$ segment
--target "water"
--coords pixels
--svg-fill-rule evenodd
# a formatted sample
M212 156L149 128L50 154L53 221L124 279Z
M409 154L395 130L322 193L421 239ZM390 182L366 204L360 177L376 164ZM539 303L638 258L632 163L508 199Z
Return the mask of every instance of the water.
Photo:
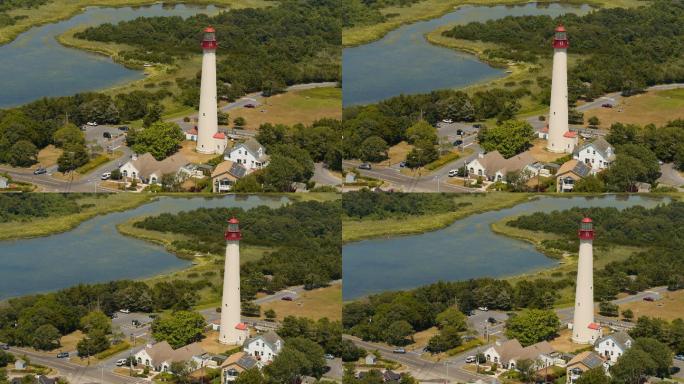
M191 198L162 197L155 201L127 211L108 214L85 221L72 231L39 238L7 241L0 241L0 299L40 292L52 291L82 283L104 282L114 280L143 278L187 267L190 263L175 256L156 244L121 235L115 226L134 217L192 210L197 208L236 207L247 209L262 205L276 207L287 203L288 199L284 197L250 196L229 195L224 197L212 198L195 197Z
M551 4L530 3L517 6L464 6L455 11L438 18L406 25L392 31L380 40L367 44L343 50L343 102L344 106L372 103L402 94L426 93L438 89L462 87L505 75L504 71L490 66L480 61L473 55L430 44L423 36L443 25L465 24L472 22L499 19L506 16L547 15L554 17L567 13L586 14L592 9L587 5Z
M343 273L344 277L343 298L349 300L370 294L390 290L408 289L440 281L454 281L482 277L498 277L515 275L555 265L557 261L549 258L535 249L532 244L497 234L491 231L490 224L509 216L568 209L574 207L615 207L621 209L637 205L653 207L660 203L669 202L669 199L639 196L612 196L559 198L544 197L506 209L478 214L456 221L448 227L437 231L416 235L386 239L367 240L343 246Z
M80 92L97 90L144 78L143 71L128 69L105 56L63 46L54 38L73 27L84 25L97 25L109 22L115 23L140 17L171 16L187 17L201 13L212 15L218 13L219 9L214 6L197 6L185 5L165 6L160 3L151 6L112 8L89 7L84 12L64 21L32 28L20 35L11 43L0 47L0 108L4 108L24 104L43 97L71 95Z

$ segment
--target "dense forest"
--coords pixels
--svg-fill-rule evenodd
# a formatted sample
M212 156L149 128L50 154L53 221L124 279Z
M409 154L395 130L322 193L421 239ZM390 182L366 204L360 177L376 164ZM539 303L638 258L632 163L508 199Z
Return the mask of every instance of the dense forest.
M245 93L259 91L274 92L292 84L340 80L340 46L341 32L339 2L332 0L310 0L304 1L284 0L279 6L260 9L242 9L223 12L215 16L198 15L184 19L180 17L162 17L140 18L115 25L109 23L89 28L77 34L77 38L95 41L122 43L135 47L134 51L122 54L143 61L155 61L170 62L177 58L201 54L200 42L204 28L211 24L217 31L218 49L217 75L220 83L219 92L224 97L238 97ZM179 84L188 95L186 99L194 105L198 101L199 78L191 84Z
M27 16L12 16L8 14L8 12L17 9L27 9L36 8L50 1L51 0L4 0L0 2L0 28L2 27L14 25L18 19L24 18Z
M439 194L393 193L378 193L365 189L358 191L347 192L342 195L342 207L344 215L349 218L370 219L381 219L393 217L403 217L417 215L435 214L456 211L458 208L471 203L457 203L453 195L445 193Z
M50 194L38 193L36 194L0 194L0 223L31 220L32 219L53 216L60 216L72 214L80 212L83 207L79 205L78 201L82 196L79 194ZM101 196L106 199L106 194Z
M309 289L326 285L329 281L341 278L341 242L340 201L335 201L322 203L312 202L298 202L279 208L274 209L263 206L244 211L240 208L204 208L176 214L164 214L146 218L134 224L138 228L163 232L178 233L192 238L187 241L176 241L172 244L178 249L220 255L224 253L225 245L224 232L227 219L234 216L239 218L244 244L274 247L274 251L267 254L259 260L246 263L242 266L243 276L243 294L250 292L254 294L260 289L277 290L287 286L305 284ZM265 275L272 275L272 279L267 279Z
M592 99L609 92L621 91L628 96L651 85L684 81L684 28L684 0L655 0L647 6L626 9L617 7L598 10L583 16L568 14L554 18L547 16L511 16L483 23L477 22L457 26L444 32L445 36L469 40L478 40L500 44L502 49L486 51L490 57L525 61L536 61L538 57L550 57L554 51L550 47L555 27L561 23L567 27L570 44L569 53L583 56L571 69L569 74L571 103L573 96Z

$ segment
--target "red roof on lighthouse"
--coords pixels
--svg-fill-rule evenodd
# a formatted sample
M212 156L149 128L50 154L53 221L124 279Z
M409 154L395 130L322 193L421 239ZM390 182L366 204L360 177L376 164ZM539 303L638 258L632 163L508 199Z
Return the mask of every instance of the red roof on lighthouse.
M566 131L563 136L567 138L573 138L577 137L577 133L573 131Z
M235 329L242 330L247 330L247 326L246 324L241 322L242 323L238 323L235 327Z
M218 139L225 139L225 134L222 132L218 132L213 135L213 138Z
M233 217L227 221L229 222L227 223L232 224L239 224L239 220L237 218Z
M566 32L566 30L564 26L565 25L560 24L556 27L555 32Z
M215 29L211 26L209 26L205 28L204 32L207 33L215 33Z
M591 223L593 222L591 218L587 217L585 217L582 221L582 223Z
M601 328L599 324L595 323L590 323L588 326L589 329L596 330L600 330Z

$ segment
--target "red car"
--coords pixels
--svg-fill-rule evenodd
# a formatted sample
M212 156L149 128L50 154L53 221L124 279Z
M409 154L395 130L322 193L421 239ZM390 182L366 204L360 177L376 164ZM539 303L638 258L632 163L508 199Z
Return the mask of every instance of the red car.
M652 297L644 297L643 300L646 301L653 302L656 300Z
M286 301L291 301L295 300L293 298L289 296L284 296L286 297L282 297L281 300Z
M613 108L613 105L609 103L605 103L601 105L603 106L601 107L606 108Z
M256 106L256 105L249 103L251 104L247 104L246 103L245 108L255 108Z

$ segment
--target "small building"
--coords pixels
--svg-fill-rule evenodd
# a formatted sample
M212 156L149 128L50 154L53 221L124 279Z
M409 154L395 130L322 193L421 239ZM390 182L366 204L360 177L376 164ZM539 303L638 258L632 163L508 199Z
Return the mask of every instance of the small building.
M642 182L636 182L633 187L633 191L637 193L650 193L652 187L650 183Z
M229 356L221 365L221 383L225 384L233 382L236 380L240 373L258 366L258 361L252 356L245 352L238 352Z
M265 149L256 139L250 138L242 143L236 145L224 153L224 160L228 160L243 165L249 172L266 167L268 165L269 157L265 152Z
M596 352L590 351L586 351L577 355L567 363L566 370L566 384L574 384L581 376L585 372L591 369L602 367L607 368L604 360Z
M347 172L345 176L345 183L349 184L357 182L356 181L356 174L352 172Z
M134 355L138 364L146 366L157 372L165 372L169 371L170 367L173 362L184 362L202 360L206 353L199 343L193 343L174 350L167 341L162 341L153 345L149 345Z
M268 331L245 341L243 348L245 352L259 360L260 364L265 365L273 361L273 360L282 350L284 342L274 331Z
M365 364L368 365L375 365L377 360L377 358L374 354L370 353L366 355L365 360Z
M5 176L0 176L0 189L7 189L9 186L9 182L8 178L4 177Z
M556 191L560 193L567 192L572 192L576 183L580 180L590 175L591 173L591 167L576 159L572 159L564 163L558 170L556 174Z
M470 177L482 177L490 181L501 181L505 182L507 174L513 172L518 172L522 171L533 164L537 162L528 151L516 155L506 159L497 151L493 151L486 154L480 153L477 158L466 164L467 169Z
M17 359L14 364L14 369L17 370L25 370L26 368L26 363L25 361L21 359Z
M633 345L634 341L626 332L623 331L610 334L600 339L593 345L596 352L611 364L617 362L618 358L624 354Z
M223 161L222 163L218 164L211 174L212 184L212 192L217 193L229 192L238 180L246 175L247 170L243 165L230 161Z
M609 167L611 163L615 160L615 156L614 149L602 136L593 141L585 144L575 149L573 153L573 158L590 166L593 174L597 173Z
M168 174L178 175L180 169L189 163L185 157L179 153L172 155L161 161L156 160L149 152L139 156L135 156L129 161L120 167L121 174L124 179L134 179L144 184L157 184L161 183L162 176Z
M538 138L545 140L548 140L549 132L548 125L546 125L537 132Z
M197 141L198 130L196 126L195 126L186 132L185 133L185 137L187 141Z

